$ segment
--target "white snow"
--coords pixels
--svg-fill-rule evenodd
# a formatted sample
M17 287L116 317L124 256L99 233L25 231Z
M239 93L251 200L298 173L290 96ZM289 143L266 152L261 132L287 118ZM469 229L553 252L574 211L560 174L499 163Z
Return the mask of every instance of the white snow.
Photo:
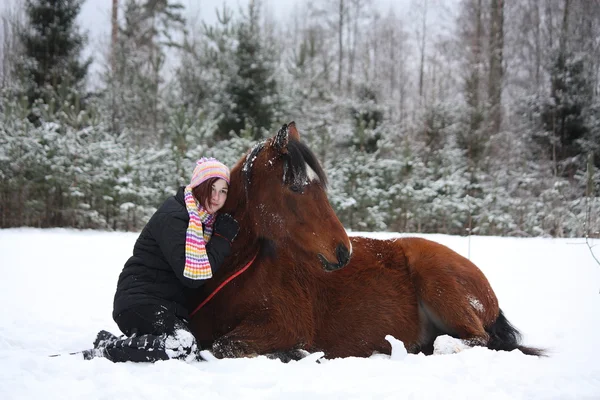
M471 306L476 310L480 312L484 312L484 308L481 302L476 298L472 296L468 296L468 299Z
M391 354L389 357L390 360L397 360L397 361L405 359L409 355L402 341L399 340L390 335L386 335L385 338L390 344L392 349Z
M47 357L55 353L64 353L89 348L100 328L119 333L111 317L113 295L118 276L138 234L53 229L47 230L24 228L0 231L0 399L302 399L600 399L600 270L582 239L522 239L487 237L471 237L470 258L483 270L495 291L507 318L522 331L526 345L549 348L550 356L546 358L526 356L519 352L496 352L481 348L464 349L449 337L441 337L436 344L437 355L429 356L405 354L401 343L391 336L387 338L393 346L392 356L377 354L367 359L353 358L315 361L322 355L314 353L301 361L287 364L265 358L213 360L201 363L172 360L150 364L114 364L105 359L85 361L78 356ZM467 238L439 235L422 235L447 245L466 256L469 252ZM371 236L389 238L399 234L379 233ZM600 257L600 246L593 249Z
M470 347L460 340L447 335L441 335L436 338L434 342L434 353L439 355L444 354L454 354L470 348Z

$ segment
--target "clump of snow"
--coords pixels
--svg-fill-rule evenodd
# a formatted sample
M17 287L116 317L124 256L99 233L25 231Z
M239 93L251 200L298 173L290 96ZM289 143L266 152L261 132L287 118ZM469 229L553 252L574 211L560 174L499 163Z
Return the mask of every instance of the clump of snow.
M447 335L441 335L436 338L434 342L434 354L440 355L445 354L455 354L471 347L467 345L461 340Z
M397 339L390 335L386 335L385 338L391 345L392 349L390 357L391 360L400 361L407 357L408 353L403 342Z
M183 329L179 329L171 336L167 336L165 343L165 351L170 358L177 359L184 357L186 361L193 361L196 357L196 348L197 348L195 340L191 332Z

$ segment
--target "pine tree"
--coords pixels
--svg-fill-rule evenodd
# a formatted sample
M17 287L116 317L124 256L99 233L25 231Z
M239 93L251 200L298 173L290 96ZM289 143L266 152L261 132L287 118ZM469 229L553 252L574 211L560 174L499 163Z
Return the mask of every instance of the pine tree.
M297 12L293 23L285 26L286 31L283 35L286 41L284 46L291 53L286 59L286 67L280 81L287 89L281 93L286 113L290 119L298 122L302 132L302 140L314 150L323 165L329 162L336 155L331 152L334 139L332 135L336 128L331 121L340 121L336 114L338 98L334 83L330 81L333 59L327 56L330 46L327 25L318 17L319 12L311 8L313 4L309 3Z
M354 135L352 139L352 144L360 151L371 153L375 152L378 147L378 142L381 138L381 134L377 129L384 119L384 113L381 106L378 104L376 92L365 85L360 85L357 90L357 102L350 107L350 113L352 117L354 128Z
M72 111L76 113L83 108L85 97L85 81L91 58L80 62L82 50L87 40L85 35L80 32L76 23L76 19L81 9L83 0L26 0L25 9L28 20L20 36L24 51L20 77L30 106L39 101L49 106L49 111Z
M189 114L194 115L200 111L214 119L220 120L223 115L222 110L232 103L226 89L229 82L237 73L234 57L236 38L235 26L231 9L224 5L222 9L216 11L217 22L213 25L203 24L197 38L190 34L185 38L181 56L180 64L176 71L174 90L177 97L171 104L185 109Z
M558 47L553 53L550 59L550 98L543 108L542 119L544 134L537 137L538 142L545 148L548 156L554 163L554 176L573 177L581 163L585 163L586 154L581 147L581 140L588 136L588 130L585 119L585 110L592 104L593 91L587 67L590 61L583 52L576 52L574 41L570 40L573 29L573 17L574 8L570 0L565 0L564 3Z
M252 136L256 139L262 138L264 131L270 129L278 106L277 82L274 77L275 70L273 56L262 34L260 24L260 2L251 1L248 7L248 12L240 22L237 28L237 35L238 43L235 53L236 75L232 77L226 89L232 103L223 105L224 118L219 125L219 136L224 139L232 131L238 134L246 128L251 128Z
M586 136L588 129L586 125L584 110L589 105L591 97L590 86L584 74L584 60L576 56L559 53L553 67L551 81L551 100L545 107L542 116L543 125L547 134L537 138L547 151L547 155L554 161L556 175L572 177L579 164L586 157L576 160L572 157L582 156L582 152L580 140Z

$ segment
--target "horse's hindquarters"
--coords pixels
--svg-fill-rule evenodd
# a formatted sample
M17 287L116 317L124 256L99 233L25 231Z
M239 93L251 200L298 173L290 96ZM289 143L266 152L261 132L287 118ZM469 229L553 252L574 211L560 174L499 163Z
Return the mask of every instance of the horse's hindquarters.
M419 238L403 238L396 242L403 248L420 305L422 317L426 319L424 323L424 328L429 330L427 336L435 338L438 334L446 334L464 339L468 339L478 344L486 344L488 337L486 329L494 323L498 317L499 313L498 301L488 281L482 272L470 261L447 247L435 242Z

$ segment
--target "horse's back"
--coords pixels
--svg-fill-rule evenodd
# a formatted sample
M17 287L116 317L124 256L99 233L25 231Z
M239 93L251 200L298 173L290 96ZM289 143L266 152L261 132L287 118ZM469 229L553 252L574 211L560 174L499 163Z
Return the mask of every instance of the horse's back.
M409 277L416 290L416 295L422 297L424 291L435 289L436 294L444 293L444 295L459 296L470 294L474 301L478 299L485 300L484 304L492 306L493 320L497 317L497 300L486 277L480 269L469 260L448 247L433 241L416 237L410 237L385 240L372 239L363 237L353 237L352 241L354 250L353 259L347 273L360 273L362 269L371 274L382 268L393 270L402 278Z

